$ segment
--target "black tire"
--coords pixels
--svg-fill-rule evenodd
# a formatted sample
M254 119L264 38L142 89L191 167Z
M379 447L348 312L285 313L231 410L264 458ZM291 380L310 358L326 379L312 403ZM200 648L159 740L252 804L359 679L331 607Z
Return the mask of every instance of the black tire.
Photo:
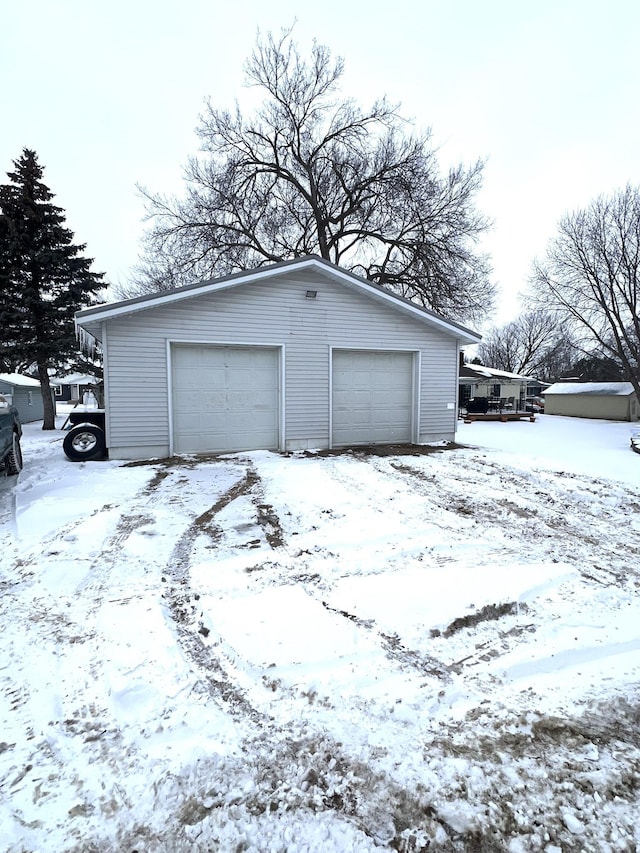
M5 467L7 475L15 475L19 474L23 467L23 461L19 437L16 433L13 433L12 448L5 459Z
M87 461L105 457L106 451L105 435L102 429L92 424L82 424L71 429L64 438L63 447L66 455L72 461Z

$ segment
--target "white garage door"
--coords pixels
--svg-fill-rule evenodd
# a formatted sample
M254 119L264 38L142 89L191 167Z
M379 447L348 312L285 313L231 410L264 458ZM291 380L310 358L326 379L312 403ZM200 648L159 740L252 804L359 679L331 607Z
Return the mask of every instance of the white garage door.
M278 449L279 441L279 357L277 349L254 347L228 347L173 345L171 349L172 364L174 451L178 453L227 452L256 449Z
M333 352L333 387L332 396L333 446L343 446L355 444L410 442L412 438L413 391L413 358L412 353L376 351L343 351Z

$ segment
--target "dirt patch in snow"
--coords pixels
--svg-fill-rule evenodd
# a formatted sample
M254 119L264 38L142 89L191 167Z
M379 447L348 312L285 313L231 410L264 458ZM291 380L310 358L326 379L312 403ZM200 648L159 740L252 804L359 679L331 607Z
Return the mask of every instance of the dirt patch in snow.
M364 458L373 457L416 456L426 456L450 450L464 449L465 445L454 442L444 442L437 444L416 445L412 444L382 444L358 445L328 449L303 451L299 454L284 454L288 455L302 455L306 457L328 457L348 455Z
M483 622L497 620L506 615L514 615L526 612L528 606L518 604L518 602L507 602L499 604L491 604L483 607L475 613L453 620L441 634L445 637L449 637L461 630L473 627ZM436 630L432 632L432 636L439 636L440 632Z

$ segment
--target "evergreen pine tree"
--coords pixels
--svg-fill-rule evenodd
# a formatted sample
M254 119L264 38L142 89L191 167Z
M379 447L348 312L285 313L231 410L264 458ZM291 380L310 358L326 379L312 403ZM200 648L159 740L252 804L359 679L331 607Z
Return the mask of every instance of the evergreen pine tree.
M76 310L96 302L96 294L103 286L103 274L89 271L93 261L82 256L86 245L73 245L74 233L65 226L65 212L50 202L55 197L42 181L43 169L39 164L36 153L25 148L20 158L14 162L14 171L7 173L11 183L0 186L0 364L6 369L15 369L19 365L36 365L44 403L44 429L55 429L55 415L49 380L49 369L62 367L78 350L74 320Z

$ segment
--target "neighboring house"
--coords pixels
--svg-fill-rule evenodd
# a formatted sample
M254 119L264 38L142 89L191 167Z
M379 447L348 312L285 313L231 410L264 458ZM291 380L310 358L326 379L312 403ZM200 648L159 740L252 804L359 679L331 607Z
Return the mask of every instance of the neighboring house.
M58 377L54 376L50 377L50 383L54 393L56 401L60 402L81 403L85 393L90 391L94 394L98 380L94 376L86 374L71 374L63 377Z
M527 384L526 393L527 397L543 396L545 391L553 383L544 382L535 378L530 378Z
M7 398L18 411L22 424L44 419L44 407L41 392L41 386L39 381L20 374L0 374L0 394Z
M458 354L461 346L478 343L480 335L315 256L311 256L122 302L85 309L76 315L77 326L102 342L104 353L104 381L107 446L112 459L136 459L186 453L227 452L255 449L289 451L380 443L424 443L455 439L457 411Z
M529 377L471 363L460 364L459 387L459 406L465 407L469 399L476 397L511 400L514 406L522 404L527 394L527 390L533 379Z
M640 405L632 384L628 382L560 382L552 385L544 391L545 407L545 414L550 414L621 421L637 421L640 417Z

